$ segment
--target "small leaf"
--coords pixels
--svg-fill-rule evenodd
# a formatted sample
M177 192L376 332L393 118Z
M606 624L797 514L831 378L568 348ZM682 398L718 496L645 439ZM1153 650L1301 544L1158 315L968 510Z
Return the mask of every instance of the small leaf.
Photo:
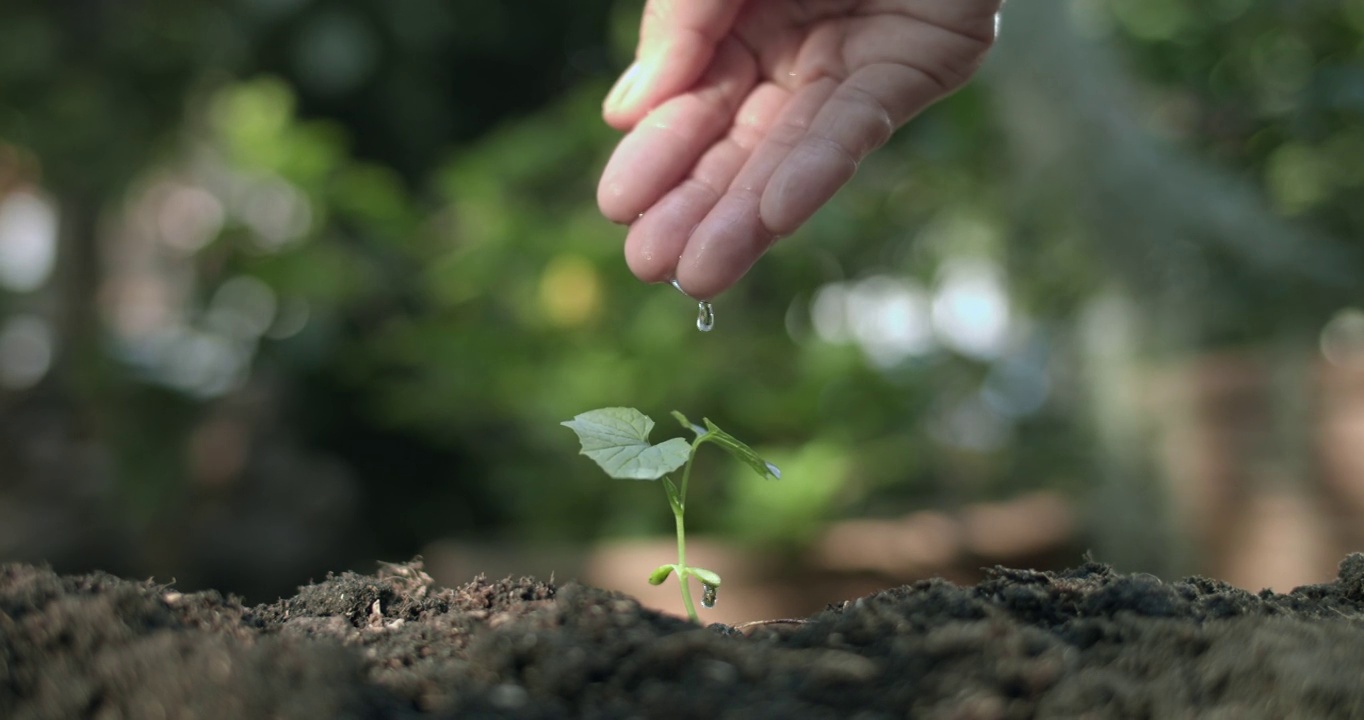
M655 480L685 464L691 452L691 445L681 438L675 438L656 445L649 444L648 436L655 423L636 409L618 407L594 410L577 415L573 420L560 423L573 430L578 436L582 447L580 452L595 461L609 476L619 479Z
M704 440L716 443L753 469L760 476L766 478L781 479L780 470L774 465L765 461L749 446L721 429L708 419L703 419L707 428L707 434L702 436Z
M670 477L664 476L662 480L669 503L670 507L675 515L682 515L684 511L683 499L680 496L679 490Z
M696 577L704 584L718 588L722 584L720 576L712 571L701 568L693 567L688 567L688 573Z
M653 571L649 577L648 582L652 585L656 586L662 584L671 574L675 570L675 565L661 565Z
M692 431L699 437L703 436L707 432L705 428L690 422L681 412L674 410L672 413L673 417L678 420L684 429L688 429Z

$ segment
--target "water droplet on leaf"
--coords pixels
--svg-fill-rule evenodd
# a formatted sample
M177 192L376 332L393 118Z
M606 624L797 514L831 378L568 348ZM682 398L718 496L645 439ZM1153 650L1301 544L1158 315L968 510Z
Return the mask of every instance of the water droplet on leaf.
M701 602L704 608L714 608L717 597L718 587L707 583L703 583L703 593Z

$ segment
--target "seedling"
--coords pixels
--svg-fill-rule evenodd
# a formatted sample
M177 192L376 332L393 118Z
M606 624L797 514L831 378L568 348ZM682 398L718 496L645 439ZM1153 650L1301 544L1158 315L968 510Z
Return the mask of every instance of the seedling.
M689 443L682 438L674 438L655 445L650 443L649 435L654 425L654 421L634 408L615 407L588 411L562 423L577 434L581 444L581 453L592 459L613 479L661 480L675 519L678 551L677 563L658 566L648 577L649 584L660 585L674 572L678 576L684 606L690 619L699 622L690 591L689 578L695 577L703 587L702 605L708 608L714 605L722 579L713 571L686 565L684 519L688 484L695 455L701 445L709 442L724 448L764 478L781 478L777 466L765 461L747 445L722 430L708 419L703 419L704 426L694 424L678 411L671 413L683 427L695 433L696 439ZM680 484L675 484L667 474L683 467Z

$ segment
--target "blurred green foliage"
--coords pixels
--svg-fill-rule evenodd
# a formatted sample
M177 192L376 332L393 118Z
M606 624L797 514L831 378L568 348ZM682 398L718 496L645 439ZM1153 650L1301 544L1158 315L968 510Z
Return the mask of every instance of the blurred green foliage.
M697 506L694 527L763 542L802 543L820 523L845 514L898 514L927 503L950 504L1042 486L1078 490L1090 461L1065 366L1075 315L1109 272L1098 252L1014 222L1000 124L986 87L976 83L929 111L863 166L855 183L716 304L716 331L696 333L693 304L667 286L644 287L621 262L623 231L600 218L593 203L596 176L617 138L599 119L599 102L633 41L637 2L397 3L244 0L238 3L9 3L0 13L0 142L37 160L32 178L63 204L80 197L111 224L134 216L138 181L166 173L215 197L224 218L210 241L189 254L190 288L177 312L195 318L228 281L244 276L263 282L277 300L276 323L289 307L308 308L302 330L246 344L247 374L222 392L165 394L166 381L123 366L66 401L105 403L121 430L102 437L119 463L124 499L154 518L182 512L187 491L176 489L194 428L218 406L269 378L291 434L259 442L298 443L341 459L362 478L361 521L383 556L412 552L437 536L575 539L666 530L667 507L642 515L639 498L603 482L556 423L590 407L628 405L660 417L672 408L713 418L769 455L786 471L780 491L754 479L696 485ZM1075 16L1086 30L1121 44L1152 103L1148 123L1192 152L1254 181L1281 214L1343 238L1364 238L1364 33L1364 2L1076 0ZM891 277L896 302L930 295L963 260L1004 273L1012 330L1004 347L976 356L940 342L878 362L874 352L817 324L818 292L871 293L867 278ZM1249 324L1273 292L1224 277L1246 301L1232 323ZM280 205L299 231L275 228L252 193ZM1318 317L1341 298L1296 297ZM152 476L164 478L157 493L138 490ZM718 477L702 456L698 477ZM0 308L26 306L13 294Z
M1360 2L1258 2L1227 0L1207 4L1115 2L1111 2L1114 30L1127 36L1126 50L1147 83L1153 108L1150 122L1188 150L1255 181L1279 215L1349 243L1357 252L1364 227L1364 211L1356 200L1364 191L1364 54ZM1276 324L1321 322L1344 303L1355 302L1356 281L1331 290L1253 274L1220 258L1205 283L1234 298L1215 336L1225 342L1254 343Z

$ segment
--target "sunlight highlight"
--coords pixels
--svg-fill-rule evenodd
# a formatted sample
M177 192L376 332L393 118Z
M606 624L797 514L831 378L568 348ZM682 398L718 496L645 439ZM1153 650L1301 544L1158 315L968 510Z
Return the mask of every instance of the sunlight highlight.
M56 210L49 201L32 192L20 190L0 199L0 286L15 292L30 292L39 288L49 279L55 263L58 237L58 222Z

